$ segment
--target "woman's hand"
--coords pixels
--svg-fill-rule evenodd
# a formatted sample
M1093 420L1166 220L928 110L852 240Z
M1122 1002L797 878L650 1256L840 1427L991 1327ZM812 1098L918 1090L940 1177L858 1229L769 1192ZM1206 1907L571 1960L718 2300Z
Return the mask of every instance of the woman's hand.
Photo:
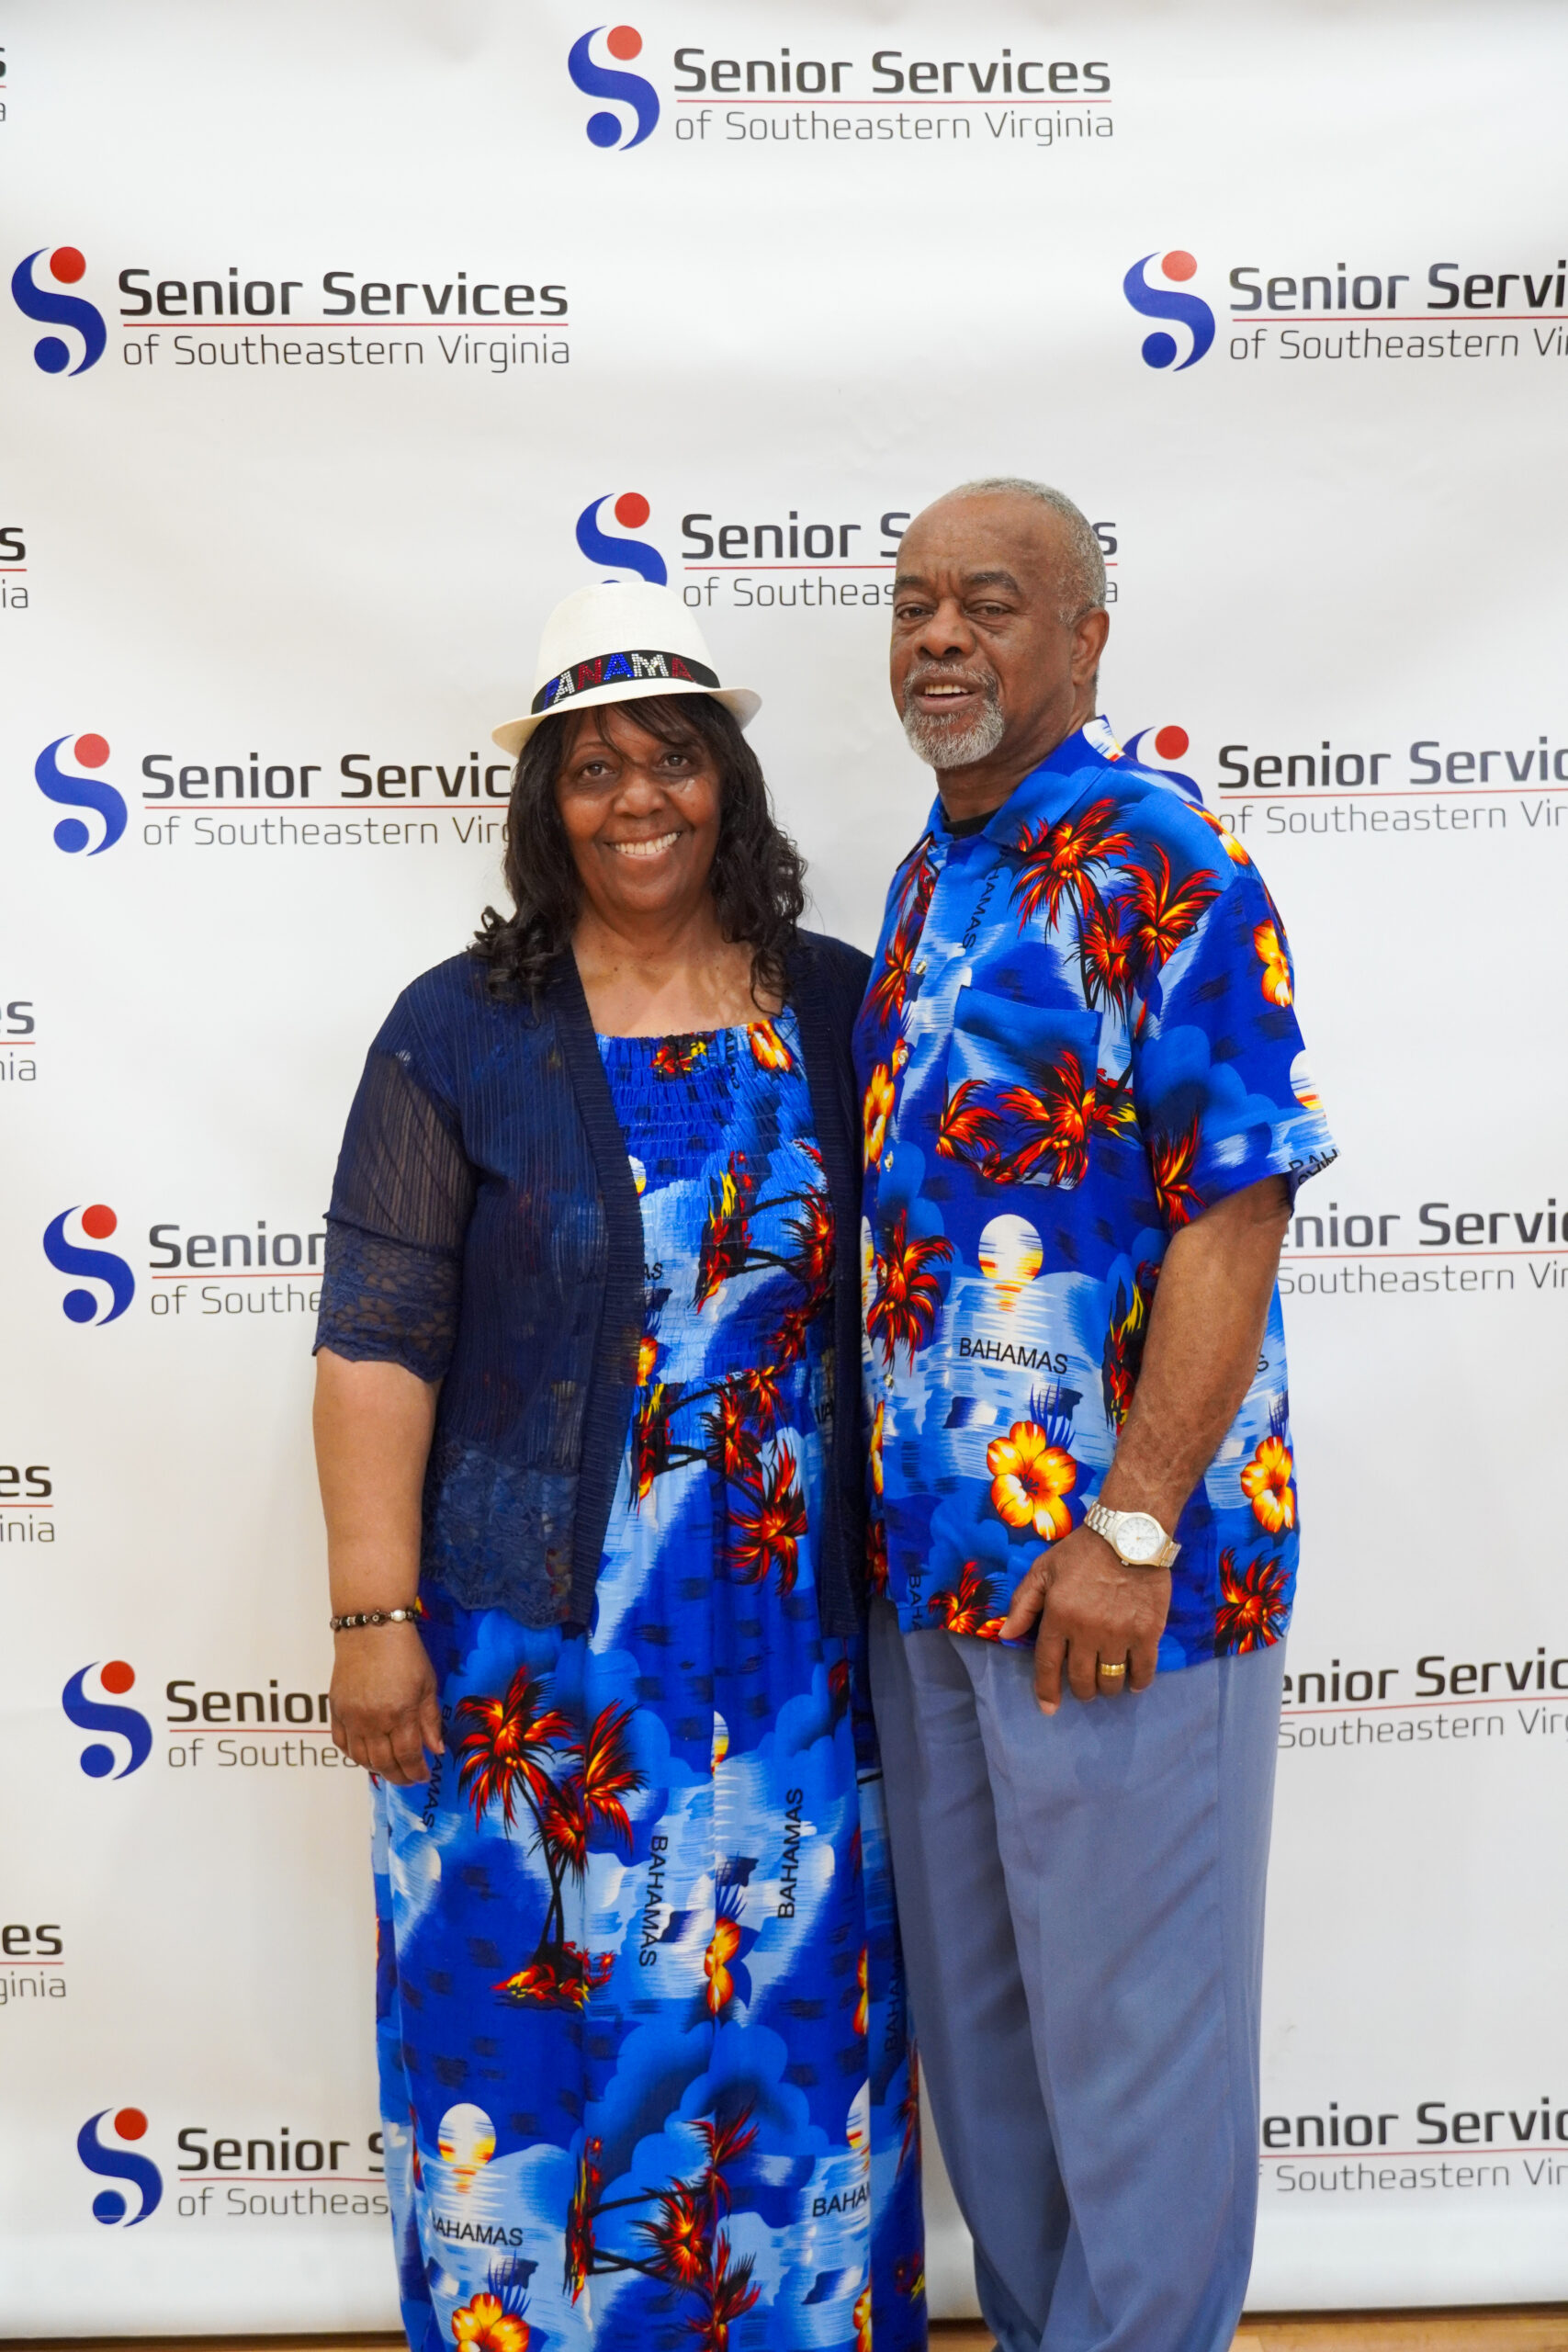
M345 1630L335 1635L335 1658L330 1695L333 1736L337 1747L357 1763L398 1786L418 1785L430 1778L426 1754L440 1755L444 1750L435 1678L421 1636L413 1623L398 1623Z

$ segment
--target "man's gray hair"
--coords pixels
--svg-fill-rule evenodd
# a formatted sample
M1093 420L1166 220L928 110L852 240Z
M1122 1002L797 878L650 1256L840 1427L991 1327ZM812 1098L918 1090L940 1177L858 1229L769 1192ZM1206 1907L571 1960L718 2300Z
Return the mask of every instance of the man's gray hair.
M990 477L964 482L946 495L958 496L991 493L1011 493L1029 498L1051 510L1063 522L1065 599L1061 617L1069 626L1086 611L1105 606L1107 584L1103 553L1093 528L1077 504L1064 492L1042 482L1021 477Z

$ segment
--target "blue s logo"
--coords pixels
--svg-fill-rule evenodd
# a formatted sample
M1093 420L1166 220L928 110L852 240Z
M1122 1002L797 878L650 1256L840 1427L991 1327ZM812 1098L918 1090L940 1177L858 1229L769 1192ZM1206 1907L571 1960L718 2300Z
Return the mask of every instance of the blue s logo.
M631 571L653 584L668 584L668 572L663 558L656 548L647 543L609 535L599 526L599 513L611 494L606 493L590 502L575 524L578 548L592 562ZM650 512L649 502L639 492L628 492L616 498L614 509L615 518L627 529L639 529L648 522Z
M86 2120L77 2137L78 2154L85 2168L96 2177L122 2180L137 2188L140 2209L127 2220L127 2199L118 2189L103 2189L95 2197L92 2209L96 2219L106 2225L133 2225L151 2217L162 2200L163 2180L159 2167L150 2159L123 2148L103 2143L97 2129L110 2110L105 2109ZM113 2130L121 2140L140 2140L148 2129L146 2115L137 2108L126 2107L114 2114Z
M1131 266L1123 279L1123 291L1134 311L1144 317L1174 321L1186 328L1191 338L1191 350L1179 362L1177 373L1197 363L1210 349L1215 334L1215 320L1210 306L1198 296L1178 292L1168 287L1149 284L1145 272L1155 254L1150 254ZM1160 331L1146 335L1142 345L1142 358L1151 368L1163 369L1178 360L1179 344L1170 333ZM1158 266L1168 280L1184 281L1195 275L1197 260L1187 252L1176 249L1163 255Z
M37 283L33 268L44 253L40 247L17 265L11 280L13 298L24 315L38 322L69 328L82 339L82 355L73 368L71 346L57 334L43 335L33 347L36 365L46 373L78 375L94 366L102 356L107 340L105 321L96 307L84 299L58 292ZM49 271L57 285L75 284L84 276L86 263L79 249L64 245L49 255Z
M569 53L569 69L573 84L587 96L612 100L631 107L637 122L634 136L625 139L626 123L618 115L604 110L591 115L586 125L587 139L598 148L629 150L648 139L660 117L659 98L652 85L642 76L595 64L591 54L591 43L605 28L598 27L579 38ZM626 62L641 53L642 39L634 28L624 24L609 29L604 46L612 57Z
M50 1264L61 1272L103 1283L109 1291L108 1313L99 1312L105 1302L92 1291L77 1287L67 1292L62 1303L62 1312L73 1323L105 1325L118 1319L130 1305L136 1288L130 1264L114 1251L85 1248L65 1238L68 1220L79 1213L74 1205L51 1220L43 1236L43 1249ZM116 1214L107 1204L97 1203L80 1210L81 1230L92 1240L107 1240L115 1231L118 1223Z
M35 761L35 780L45 797L57 804L93 810L103 820L104 834L88 854L97 855L118 841L126 829L127 810L123 796L110 784L71 774L59 766L57 756L65 736L47 745ZM60 820L53 830L56 846L70 854L88 849L91 830L79 817ZM99 734L88 733L76 740L72 755L84 766L99 767L109 758L109 744Z
M62 1693L62 1705L68 1720L79 1729L107 1733L128 1742L128 1756L119 1771L115 1770L117 1758L112 1748L97 1741L84 1749L79 1759L83 1771L91 1779L127 1778L143 1766L152 1750L152 1736L149 1721L138 1709L91 1700L85 1694L85 1678L96 1669L91 1664L72 1676ZM101 1689L120 1697L135 1685L135 1670L123 1659L106 1662L97 1673Z

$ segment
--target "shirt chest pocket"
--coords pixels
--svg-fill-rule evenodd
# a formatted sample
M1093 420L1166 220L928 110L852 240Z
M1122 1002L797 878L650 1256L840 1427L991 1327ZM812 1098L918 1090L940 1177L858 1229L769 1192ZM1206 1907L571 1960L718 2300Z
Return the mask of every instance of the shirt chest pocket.
M1094 1135L1122 1117L1119 1090L1098 1078L1100 1015L1085 1009L1037 1007L966 987L956 998L947 1063L937 1156L957 1161L997 1186L1029 1184L1055 1189L1076 1188L1087 1174Z

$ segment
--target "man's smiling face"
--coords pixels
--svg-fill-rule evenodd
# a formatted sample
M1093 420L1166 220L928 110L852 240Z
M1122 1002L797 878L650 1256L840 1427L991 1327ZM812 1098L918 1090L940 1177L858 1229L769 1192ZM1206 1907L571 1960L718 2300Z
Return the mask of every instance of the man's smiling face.
M904 537L894 593L890 685L912 749L939 773L950 807L977 792L993 796L979 804L998 807L1019 778L1093 713L1093 678L1108 626L1103 611L1073 612L1072 573L1062 518L1038 500L1012 492L956 492L923 511Z

